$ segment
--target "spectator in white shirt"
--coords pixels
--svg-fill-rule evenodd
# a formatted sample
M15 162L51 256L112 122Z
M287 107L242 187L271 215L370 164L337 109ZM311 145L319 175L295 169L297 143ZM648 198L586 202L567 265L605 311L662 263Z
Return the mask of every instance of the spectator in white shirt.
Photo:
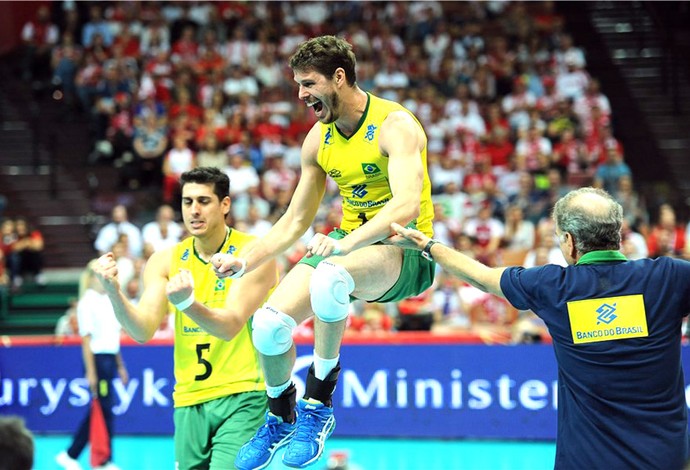
M132 255L139 258L142 254L143 248L143 241L140 229L135 225L129 222L127 208L123 205L119 204L113 207L111 214L111 221L100 229L94 244L95 249L102 255L110 251L112 247L119 239L122 234L127 236L129 250Z
M558 241L552 221L545 218L537 227L538 238L537 245L527 253L523 265L525 267L532 267L544 264L539 259L545 256L548 264L555 264L563 267L567 266L567 262L559 247ZM548 253L541 253L546 249Z
M249 74L239 65L234 65L230 67L229 75L223 84L223 91L227 97L232 100L236 101L240 95L246 95L252 97L256 97L259 93L259 84L257 80L254 76Z
M159 251L165 248L172 246L180 241L184 233L183 227L175 221L175 214L173 208L167 204L163 204L158 208L155 220L147 223L142 227L142 232L144 243L151 245L154 251Z
M163 201L166 203L172 203L176 197L180 196L180 188L179 181L181 174L192 169L196 166L196 154L190 147L184 135L178 134L173 139L173 147L165 154L162 167L163 175Z
M248 212L248 217L246 221L246 232L257 237L262 237L271 229L273 225L267 220L261 216L261 211L257 206L251 205Z
M560 96L576 100L583 95L589 83L589 76L583 69L579 68L574 60L569 59L566 63L567 69L556 76L556 86L557 92Z
M480 114L472 112L468 102L460 108L460 113L452 115L444 121L447 134L458 133L463 130L468 131L476 137L481 138L485 136L486 132L486 124Z
M554 60L558 69L562 71L567 69L567 63L570 62L574 63L578 68L582 68L586 67L586 60L583 50L573 45L574 44L572 36L568 34L561 34L559 40L558 48L553 54Z
M259 186L260 182L258 174L255 168L246 161L242 153L237 152L230 155L229 161L229 165L221 170L226 173L230 179L230 194L233 199L239 195L246 192L250 187Z

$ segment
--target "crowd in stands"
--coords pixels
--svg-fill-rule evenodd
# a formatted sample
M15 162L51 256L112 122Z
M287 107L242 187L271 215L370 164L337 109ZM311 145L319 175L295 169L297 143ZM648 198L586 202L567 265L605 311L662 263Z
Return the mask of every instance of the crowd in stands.
M298 98L287 59L298 43L317 34L338 34L353 44L358 57L357 77L360 88L403 104L421 120L428 137L428 164L436 215L435 238L490 265L564 263L549 215L554 202L571 188L588 185L604 188L620 201L627 213L622 252L631 259L666 254L686 256L685 227L679 226L672 206L661 207L658 223L651 224L645 202L636 191L632 172L626 163L624 147L612 131L615 114L596 77L588 74L586 53L574 44L552 2L64 2L54 2L53 20L57 33L43 34L51 46L52 81L63 93L66 107L89 116L94 144L90 163L118 167L122 191L154 187L161 206L155 220L141 229L127 220L127 207L113 208L112 221L99 233L95 248L100 252L114 250L126 278L136 280L148 254L184 236L174 214L179 200L178 175L198 165L217 165L230 175L233 204L230 225L261 236L286 209L299 176L300 144L316 119ZM354 303L351 325L352 330L426 329L478 331L494 342L538 341L544 329L530 312L516 312L500 300L439 271L435 285L422 295L396 306ZM330 185L312 231L326 233L339 223L339 199L336 186ZM305 252L301 241L283 258L286 270ZM23 36L29 45L31 31L46 29L26 27ZM34 61L37 49L30 46L28 53Z
M44 243L43 236L39 229L33 227L29 221L23 217L5 218L0 225L0 287L6 287L15 290L21 287L25 279L43 286L46 282L43 271L44 263Z

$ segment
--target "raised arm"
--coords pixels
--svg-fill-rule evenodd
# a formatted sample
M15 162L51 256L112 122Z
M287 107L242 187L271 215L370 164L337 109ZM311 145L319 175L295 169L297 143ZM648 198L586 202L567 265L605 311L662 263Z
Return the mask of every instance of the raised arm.
M138 342L143 343L152 338L168 311L167 298L165 294L170 262L170 250L163 250L154 253L147 262L144 274L144 289L139 302L135 307L122 290L119 282L117 265L111 252L100 257L94 265L94 271L103 285L112 305L118 321L129 335Z
M317 162L317 156L320 139L320 130L319 123L316 123L309 132L302 146L301 167L301 175L291 201L284 215L278 220L267 234L238 255L246 261L246 272L252 271L266 261L282 253L295 243L306 231L313 222L325 191L326 174Z
M491 268L455 250L440 243L433 243L428 249L434 260L445 270L452 275L486 292L505 299L500 286L501 277L505 268ZM391 227L397 234L386 242L405 248L416 249L422 251L429 245L431 239L418 230L408 229L394 223Z

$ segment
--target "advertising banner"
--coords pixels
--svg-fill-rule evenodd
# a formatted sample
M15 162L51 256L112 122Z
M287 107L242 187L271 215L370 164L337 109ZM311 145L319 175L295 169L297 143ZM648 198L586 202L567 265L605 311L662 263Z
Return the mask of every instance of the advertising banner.
M355 344L343 346L341 353L342 372L334 397L338 436L371 436L451 438L554 439L556 431L557 371L551 345L498 346L437 344ZM71 433L86 413L89 402L88 386L84 377L80 346L25 346L0 349L0 414L23 415L33 432ZM172 346L137 346L123 346L122 354L130 372L130 381L126 386L116 379L112 388L117 396L114 402L115 424L118 434L169 434L173 433L172 394L174 383L172 365ZM312 346L299 345L294 377L299 394L303 394L306 372L311 362ZM687 348L683 348L684 360L689 361Z

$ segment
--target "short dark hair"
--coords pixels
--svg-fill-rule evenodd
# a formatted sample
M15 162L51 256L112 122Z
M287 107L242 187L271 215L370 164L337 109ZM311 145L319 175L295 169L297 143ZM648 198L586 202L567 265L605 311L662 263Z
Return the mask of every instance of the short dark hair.
M0 416L0 470L32 470L34 461L34 441L32 433L27 429L22 418L15 416Z
M187 183L206 184L212 184L214 192L218 197L221 202L225 197L229 197L229 187L230 183L229 178L226 174L216 167L198 167L181 174L180 181L181 188Z
M345 72L347 82L350 86L354 86L357 80L356 75L356 58L351 45L346 41L340 38L329 35L312 38L300 44L297 50L289 59L289 65L293 70L304 71L314 71L323 75L330 79L338 68L342 68Z

